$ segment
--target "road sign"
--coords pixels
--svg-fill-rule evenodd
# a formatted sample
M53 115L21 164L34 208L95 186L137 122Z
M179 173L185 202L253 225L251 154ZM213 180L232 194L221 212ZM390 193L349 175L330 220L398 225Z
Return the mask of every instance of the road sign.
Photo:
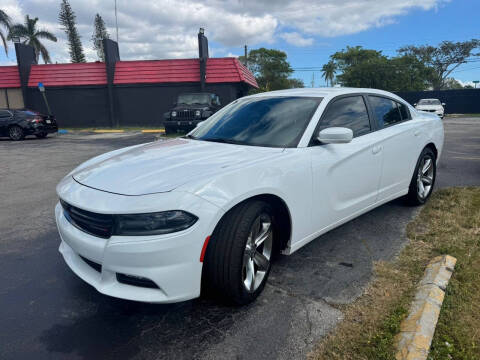
M40 82L38 83L38 87L40 91L41 92L45 92L45 88L42 82Z

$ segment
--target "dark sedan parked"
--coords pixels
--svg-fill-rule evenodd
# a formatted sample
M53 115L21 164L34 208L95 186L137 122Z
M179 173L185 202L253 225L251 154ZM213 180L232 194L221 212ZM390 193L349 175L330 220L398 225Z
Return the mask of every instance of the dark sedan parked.
M14 140L21 140L28 135L34 135L39 138L45 138L50 133L54 133L58 131L58 127L54 117L50 115L44 115L34 111L26 109L18 110L4 109L0 109L0 136L7 136Z

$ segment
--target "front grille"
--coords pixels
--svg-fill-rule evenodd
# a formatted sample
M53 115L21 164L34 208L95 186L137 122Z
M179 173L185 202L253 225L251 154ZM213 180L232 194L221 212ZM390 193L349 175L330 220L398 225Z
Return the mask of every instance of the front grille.
M80 255L80 258L88 265L98 272L101 272L102 267L101 266L101 265L88 259L87 259Z
M64 214L66 218L72 225L89 234L103 238L108 238L112 235L114 220L112 215L94 213L80 209L60 200L62 206L64 210Z
M191 119L195 118L195 110L181 110L177 111L177 118L182 120L187 119Z

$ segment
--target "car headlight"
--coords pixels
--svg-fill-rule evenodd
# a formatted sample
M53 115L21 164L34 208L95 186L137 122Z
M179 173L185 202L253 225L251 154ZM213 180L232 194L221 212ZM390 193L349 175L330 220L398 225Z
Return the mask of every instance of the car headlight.
M200 117L201 115L201 111L200 110L196 110L195 112L195 116Z
M176 117L177 116L177 112L176 111L172 111L171 114L172 117Z
M129 236L142 236L166 234L184 230L192 226L198 219L197 217L187 212L179 210L175 210L171 211L167 211L154 213L134 214L128 214L116 215L115 228L112 235Z

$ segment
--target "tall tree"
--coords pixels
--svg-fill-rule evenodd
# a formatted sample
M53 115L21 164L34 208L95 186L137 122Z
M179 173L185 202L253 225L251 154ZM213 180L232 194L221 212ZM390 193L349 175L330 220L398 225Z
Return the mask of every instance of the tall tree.
M98 57L101 61L105 61L105 58L103 46L103 39L109 39L109 34L106 28L105 23L102 17L97 13L94 20L94 32L91 39L93 43L93 46L97 53Z
M303 87L303 81L296 79L290 79L289 76L294 72L287 60L287 54L281 50L261 48L259 49L251 50L247 56L248 69L253 73L259 86L259 91L268 91L296 87ZM245 63L245 59L242 55L239 60Z
M2 41L4 48L6 54L8 54L8 48L6 40L6 36L7 38L8 34L11 24L11 20L9 16L4 11L0 9L0 38ZM4 34L2 30L2 27L7 30L7 35L7 36Z
M76 17L71 7L71 6L67 0L62 0L60 7L59 21L67 35L69 46L69 52L72 63L80 63L86 61L81 42L80 37L77 30L76 23Z
M342 73L336 77L343 86L375 88L393 91L424 90L428 84L428 80L431 76L431 69L427 67L416 58L408 55L391 58L386 57L379 51L367 49L366 50L359 46L355 47L347 47L347 49L333 54L331 58Z
M49 52L40 40L44 39L56 42L57 38L53 34L46 30L39 30L36 25L38 21L38 18L30 18L29 15L26 15L24 24L15 24L10 27L10 31L8 37L9 40L14 37L18 37L23 40L22 42L33 47L34 48L37 62L38 62L40 54L46 64L51 62Z
M336 71L336 65L334 61L332 60L330 60L330 61L322 66L322 69L323 75L328 87L328 85L330 81L330 86L332 86Z
M446 82L451 73L467 60L471 56L477 56L480 54L472 54L475 49L480 47L480 40L476 39L472 39L471 41L459 42L443 41L438 47L430 46L415 46L411 45L400 48L398 52L403 55L407 55L416 57L421 62L425 65L433 69L432 78L430 79L431 85L435 90L445 87Z

